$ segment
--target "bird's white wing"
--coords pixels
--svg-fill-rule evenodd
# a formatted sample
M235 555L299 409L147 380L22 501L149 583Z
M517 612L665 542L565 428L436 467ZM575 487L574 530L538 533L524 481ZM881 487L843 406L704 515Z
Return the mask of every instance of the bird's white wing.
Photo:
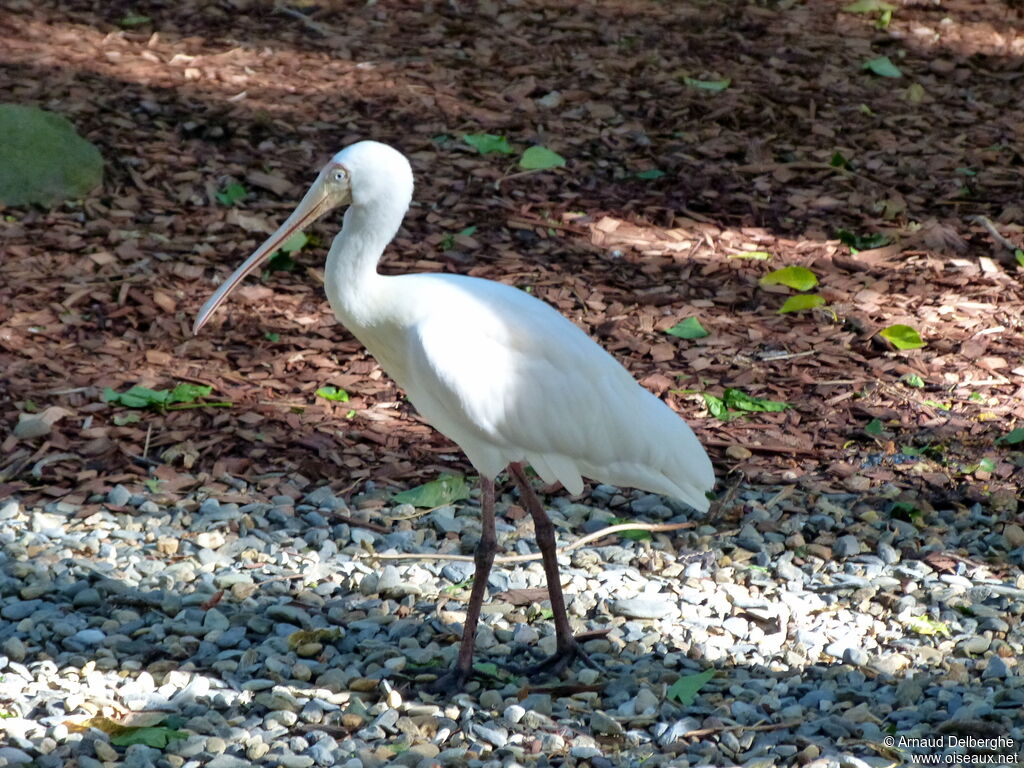
M552 307L515 288L490 281L447 275L411 275L396 278L414 310L410 310L405 361L396 377L425 419L461 446L478 470L492 478L511 461L528 461L546 482L560 481L572 494L582 491L582 477L669 495L702 510L708 507L705 493L715 484L711 462L691 429L679 416L643 387L610 355ZM431 296L430 307L424 307L415 297Z

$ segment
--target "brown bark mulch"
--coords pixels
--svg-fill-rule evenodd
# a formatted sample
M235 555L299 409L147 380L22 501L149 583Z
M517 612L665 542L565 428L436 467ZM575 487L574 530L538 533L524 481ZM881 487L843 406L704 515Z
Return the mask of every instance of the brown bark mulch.
M318 223L294 270L255 280L195 339L189 329L195 312L217 283L284 218L325 159L352 140L374 137L408 153L418 176L415 204L384 262L385 271L461 271L526 287L583 326L695 426L723 476L869 494L887 487L925 500L984 501L1015 512L1024 474L1021 451L995 441L1024 420L1023 274L1009 245L1024 247L1024 20L1019 9L998 0L899 4L887 28L834 2L416 2L276 4L258 0L134 4L14 0L0 12L0 87L6 101L37 105L67 115L107 158L105 186L87 199L51 210L7 209L0 232L0 494L84 501L118 482L170 497L202 486L225 495L239 476L271 492L297 496L306 484L329 483L342 492L370 479L406 487L445 468L468 469L457 449L418 420L395 386L330 314L319 273L338 219ZM172 388L178 382L206 384L233 407L133 413L101 400L104 387ZM520 175L513 155L480 155L460 140L467 133L503 134L517 150L541 143L568 159L565 169ZM827 307L789 315L776 312L791 290L760 286L764 274L789 264L813 269ZM721 394L728 387L793 405L791 409L718 421L698 393ZM912 325L927 343L921 350L896 351L876 333L894 323ZM885 235L890 244L853 253L839 231ZM700 340L676 339L665 330L694 315L711 334ZM46 435L24 439L13 432L26 413L53 424ZM903 77L876 77L863 64L887 55ZM325 384L346 389L349 402L332 403L314 394ZM216 197L233 181L249 195L231 206ZM766 251L769 261L735 256Z

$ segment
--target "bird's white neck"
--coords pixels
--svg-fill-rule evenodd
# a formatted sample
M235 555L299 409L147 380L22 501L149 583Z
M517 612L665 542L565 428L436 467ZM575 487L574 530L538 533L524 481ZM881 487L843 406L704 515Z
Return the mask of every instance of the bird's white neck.
M405 212L394 213L381 206L363 206L353 205L345 212L343 228L332 243L325 265L325 289L332 309L337 317L352 331L374 324L373 309L378 304L372 300L384 276L378 275L377 266L385 248L395 235Z

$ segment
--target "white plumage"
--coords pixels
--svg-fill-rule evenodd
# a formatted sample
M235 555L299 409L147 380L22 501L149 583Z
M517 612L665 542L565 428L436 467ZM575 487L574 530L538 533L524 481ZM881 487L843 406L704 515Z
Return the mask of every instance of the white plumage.
M484 523L493 526L493 479L508 466L525 493L518 464L530 464L547 483L558 481L573 495L583 491L583 477L619 486L629 486L677 498L704 512L715 480L711 461L688 425L660 400L639 385L623 366L551 306L516 288L491 281L456 275L428 274L385 276L377 272L378 261L399 227L410 202L414 182L406 157L386 145L366 140L335 154L289 219L206 301L193 328L198 331L229 292L292 234L336 206L348 203L343 228L331 245L325 269L325 292L338 319L360 340L404 391L423 417L462 448L484 481ZM555 612L561 652L580 655L565 624ZM532 508L542 552L548 548L541 531L545 518L538 501ZM468 672L465 635L457 671L461 680ZM556 601L551 579L554 554L545 555L553 606ZM478 552L478 571L491 563Z
M402 388L424 418L461 447L477 470L493 479L511 462L528 462L548 484L559 480L572 495L583 491L583 477L620 486L634 487L678 498L703 511L709 506L704 493L715 483L711 464L691 429L676 413L638 384L618 362L552 307L514 287L469 277L423 274L380 278L396 306L404 307L400 323L386 328L384 341L377 327L361 328L347 322L342 307L334 310ZM398 337L405 339L397 348L387 340Z

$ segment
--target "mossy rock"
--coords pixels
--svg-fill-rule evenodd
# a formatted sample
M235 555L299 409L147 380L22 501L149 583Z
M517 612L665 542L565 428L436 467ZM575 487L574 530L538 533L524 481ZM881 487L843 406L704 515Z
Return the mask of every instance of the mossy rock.
M9 206L36 204L50 206L63 200L81 198L102 183L103 160L97 147L77 134L72 124L62 116L33 107L0 103L0 203Z

